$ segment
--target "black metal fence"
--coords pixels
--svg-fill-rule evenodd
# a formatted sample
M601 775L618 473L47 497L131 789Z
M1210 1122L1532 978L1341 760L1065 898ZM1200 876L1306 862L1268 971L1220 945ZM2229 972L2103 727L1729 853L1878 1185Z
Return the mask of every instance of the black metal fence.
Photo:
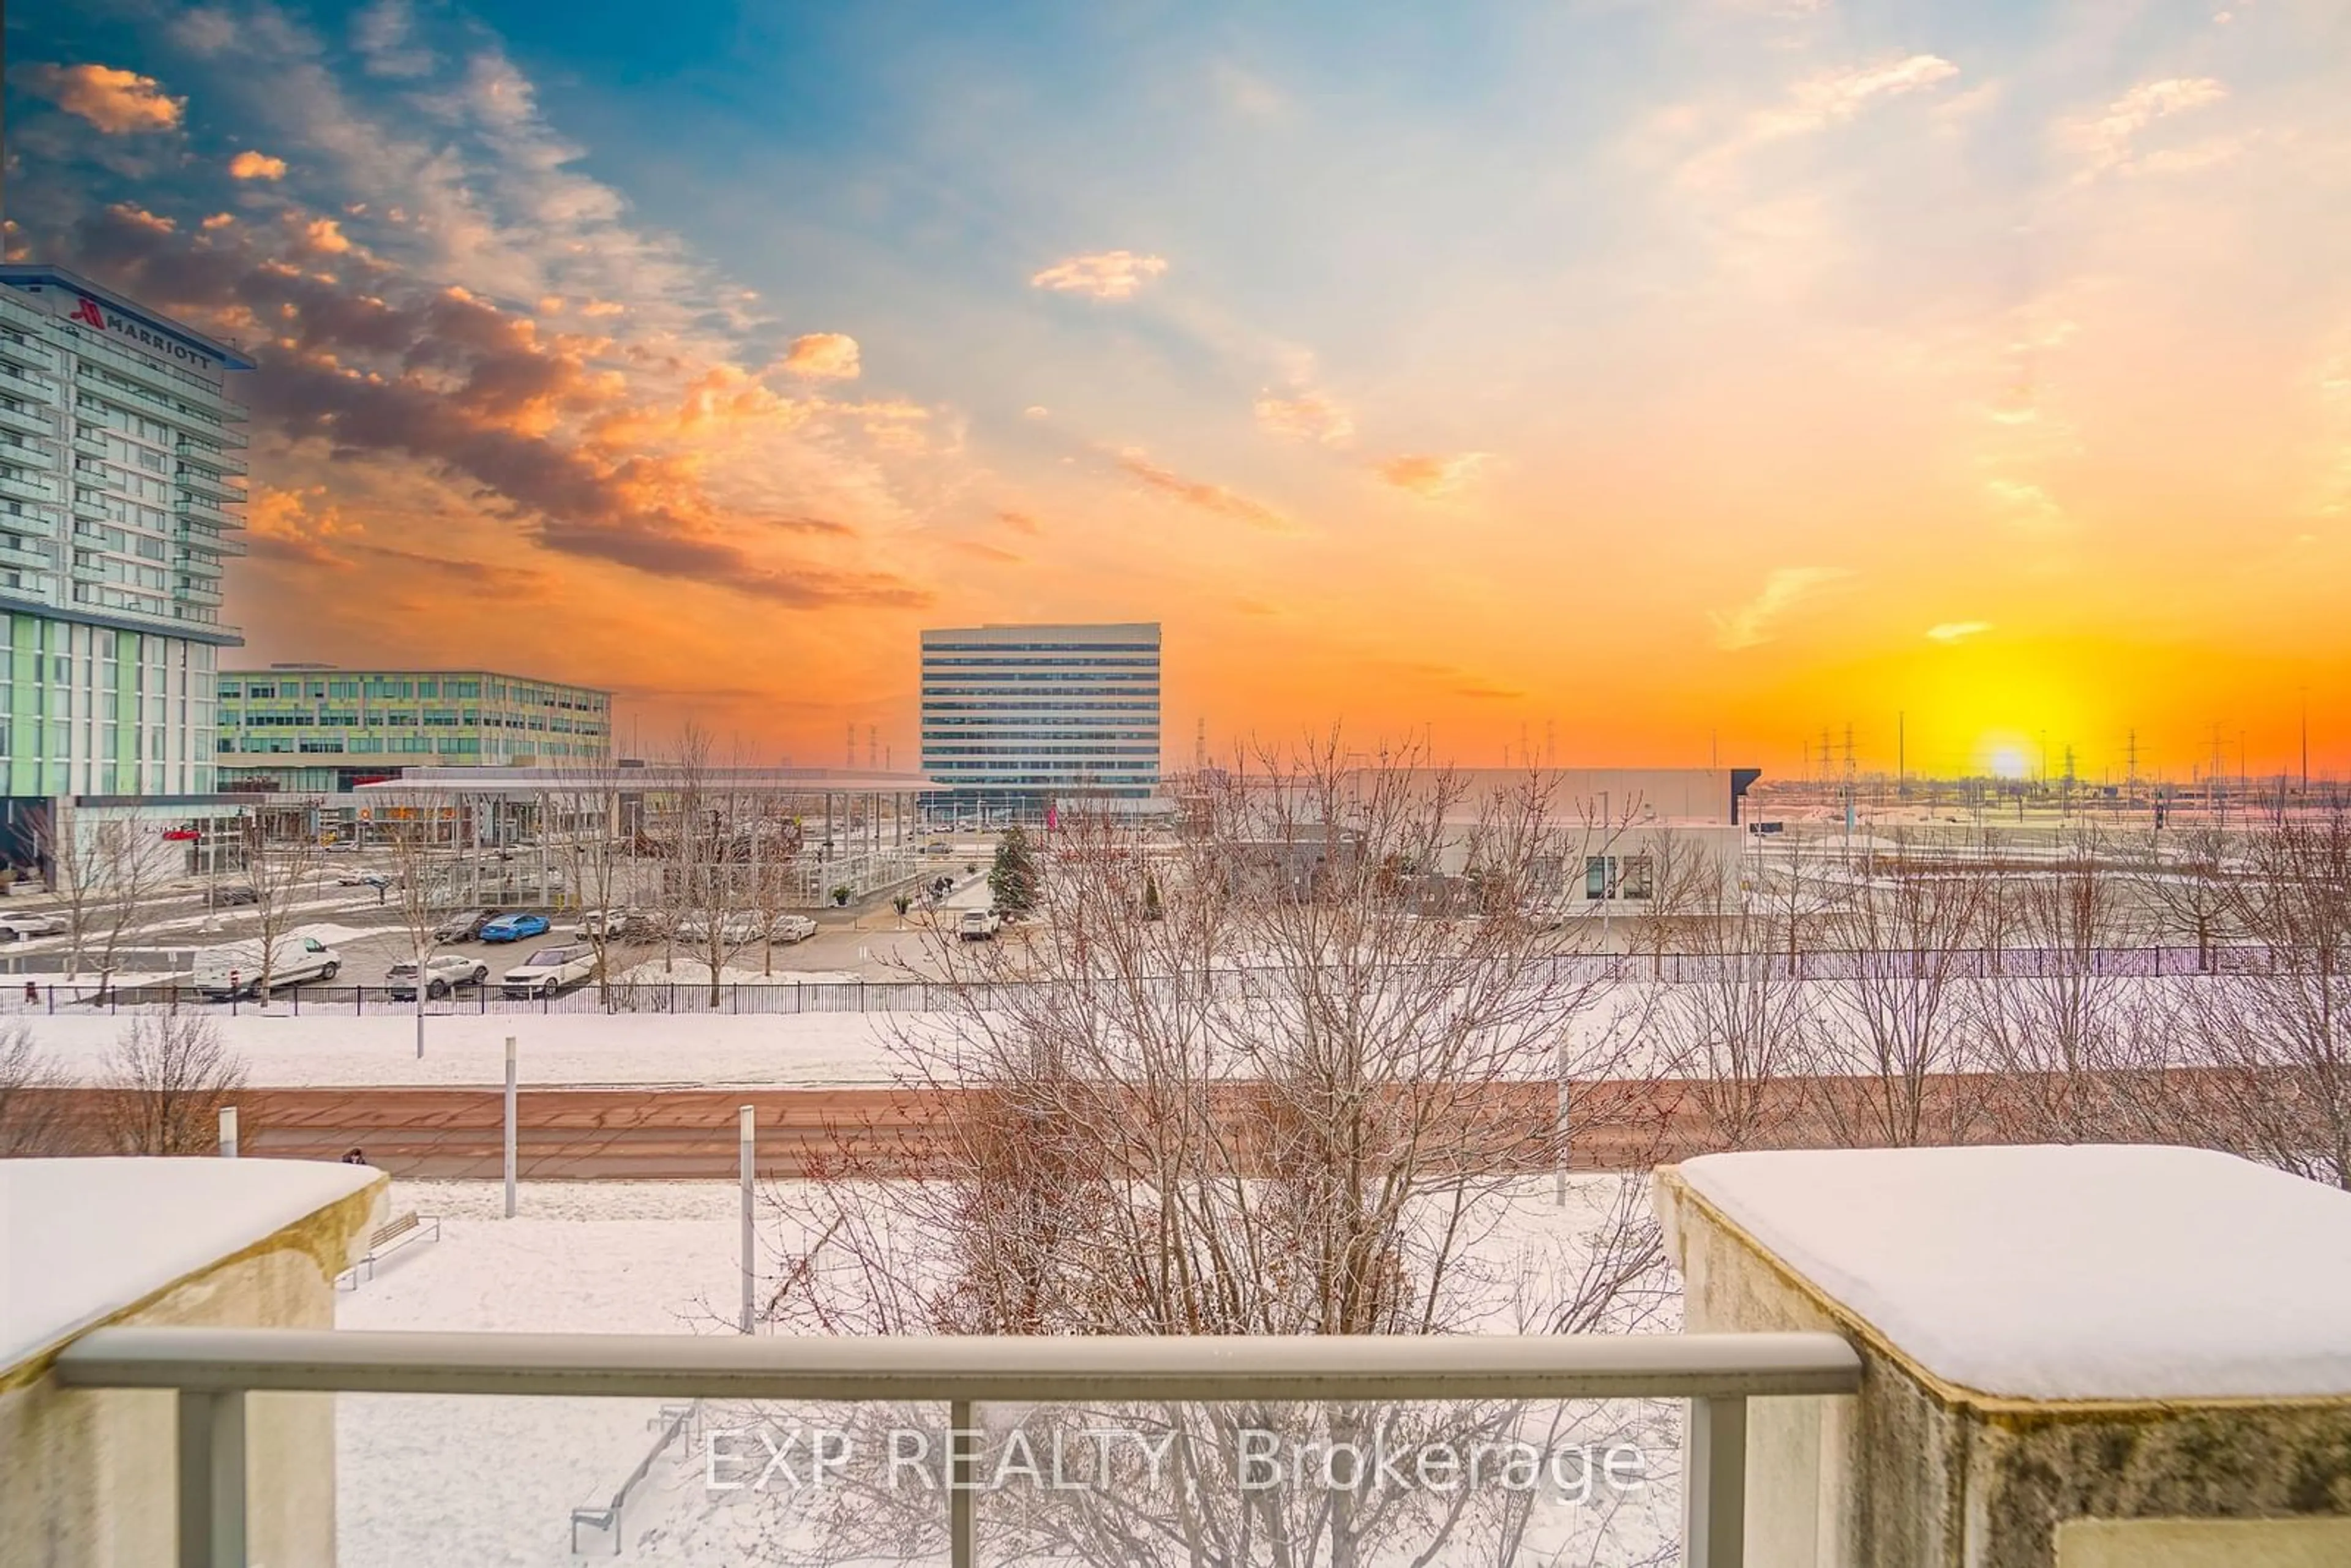
M2100 976L2150 977L2265 972L2273 967L2267 947L2236 944L2201 949L2192 946L2105 948L2085 952L2022 948L1869 952L1804 950L1782 954L1587 954L1559 956L1531 966L1531 979L1552 984L1609 983L1683 985L1719 981L1740 972L1815 981L1906 974L1962 979L2030 978L2085 971ZM993 1007L1020 992L1061 991L1065 982L1023 981L978 984L905 979L761 983L585 982L557 992L525 998L507 997L498 986L469 987L425 1003L431 1015L602 1013L775 1015L944 1011L960 1006ZM28 982L16 1010L61 1013L165 1007L210 1007L233 1013L266 1005L272 1012L359 1017L413 1014L413 996L395 996L388 988L315 983L277 988L266 1003L249 996L218 1001L184 984L109 985ZM1218 989L1281 988L1289 978L1277 967L1237 967L1214 971Z

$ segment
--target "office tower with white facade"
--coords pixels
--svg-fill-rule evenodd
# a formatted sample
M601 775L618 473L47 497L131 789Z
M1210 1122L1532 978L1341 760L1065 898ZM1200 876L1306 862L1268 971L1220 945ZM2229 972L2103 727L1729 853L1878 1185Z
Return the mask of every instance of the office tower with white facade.
M1153 797L1159 781L1161 631L1158 623L991 625L925 631L921 638L921 730L923 771L950 790L929 804L961 818L1008 815L1024 821L1041 820L1055 802L1083 800L1120 806Z
M242 554L246 410L225 394L227 373L254 368L239 352L68 271L32 265L0 266L0 807L19 839L39 830L59 798L200 796L214 789L216 650L242 640L219 620L224 558Z

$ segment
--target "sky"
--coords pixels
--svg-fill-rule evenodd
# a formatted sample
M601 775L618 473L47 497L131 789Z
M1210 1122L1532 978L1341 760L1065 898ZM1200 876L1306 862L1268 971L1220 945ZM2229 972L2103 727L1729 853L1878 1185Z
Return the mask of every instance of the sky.
M5 15L8 254L72 267L248 350L255 498L227 607L252 659L483 665L616 688L624 747L651 752L690 716L759 758L838 764L873 737L899 767L914 763L917 631L1003 620L1161 621L1167 760L1341 727L1359 745L1415 736L1458 762L1802 767L1825 729L1871 768L1917 772L2124 773L2299 769L2306 713L2312 773L2351 774L2351 18L2338 0L1938 5L1833 0L1605 0L1432 5L1184 4L559 6L384 0L356 7L20 0Z

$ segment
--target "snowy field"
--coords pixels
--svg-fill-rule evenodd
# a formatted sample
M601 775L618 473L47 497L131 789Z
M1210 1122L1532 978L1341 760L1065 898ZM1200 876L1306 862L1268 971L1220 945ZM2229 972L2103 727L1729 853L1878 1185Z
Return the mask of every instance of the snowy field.
M503 1085L505 1038L517 1038L519 1078L525 1085L765 1085L817 1087L885 1084L893 1081L889 1043L893 1028L926 1028L921 1019L861 1015L437 1014L428 1017L425 1056L417 1059L413 1019L396 1015L357 1018L247 1008L206 1009L256 1087ZM42 1050L76 1078L91 1081L102 1071L105 1056L133 1021L130 1017L32 1015L22 1019Z
M780 1515L705 1487L704 1456L690 1445L674 1445L655 1461L624 1514L618 1543L589 1525L580 1530L580 1556L571 1554L572 1510L602 1505L654 1444L661 1411L657 1401L344 1395L338 1397L339 1559L342 1568L408 1568L422 1563L465 1563L468 1568L550 1568L603 1561L716 1565L774 1560ZM570 1184L523 1188L516 1220L499 1218L500 1189L493 1183L395 1183L392 1208L441 1216L442 1239L406 1247L369 1281L338 1297L340 1328L681 1333L725 1333L737 1294L737 1189L726 1184ZM1595 1510L1548 1503L1542 1533L1557 1543L1578 1540L1575 1561L1603 1565L1639 1561L1656 1548L1679 1507L1668 1475L1605 1522ZM1549 1182L1531 1183L1482 1250L1488 1255L1565 1249L1619 1190L1612 1179L1582 1183L1566 1209L1554 1207Z
M905 1053L895 1042L919 1034L944 1040L959 1024L948 1012L754 1014L472 1012L461 1001L448 1010L428 1010L425 1052L417 1056L413 1018L403 1013L356 1017L312 1009L296 1016L286 1004L204 1009L255 1087L367 1086L496 1086L504 1082L504 1040L517 1039L520 1082L536 1086L857 1087L898 1082ZM1656 1010L1677 988L1633 982L1602 989L1563 1029L1575 1077L1616 1079L1677 1071L1665 1047L1673 1027ZM32 1011L16 1014L45 1054L73 1078L93 1082L133 1017ZM2207 981L2132 977L2102 981L2097 1005L2127 1009ZM1819 1019L1834 1024L1844 1006L1835 982L1806 980L1791 988L1808 993ZM1999 981L1956 981L1944 998L1952 1016ZM925 1052L942 1064L950 1052ZM1547 1052L1538 1072L1553 1071Z

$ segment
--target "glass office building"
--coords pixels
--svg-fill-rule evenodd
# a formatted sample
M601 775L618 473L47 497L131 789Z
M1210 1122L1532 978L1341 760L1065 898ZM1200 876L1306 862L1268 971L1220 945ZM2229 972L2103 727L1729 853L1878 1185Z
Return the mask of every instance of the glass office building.
M964 820L1041 820L1053 801L1080 800L1111 803L1148 800L1158 786L1161 746L1161 630L1157 623L990 625L926 631L921 634L921 727L923 771L951 789L925 800L931 812Z
M428 766L590 767L612 759L611 692L485 670L346 669L317 664L279 664L265 669L225 670L219 674L219 772L223 789L329 793L400 776L404 769Z

